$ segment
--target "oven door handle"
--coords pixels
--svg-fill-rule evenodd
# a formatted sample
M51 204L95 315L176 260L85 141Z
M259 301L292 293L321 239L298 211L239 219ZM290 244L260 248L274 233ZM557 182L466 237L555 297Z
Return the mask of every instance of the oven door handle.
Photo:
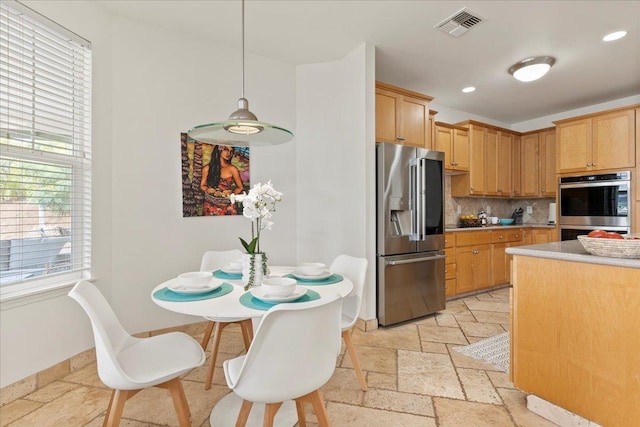
M578 188L601 187L619 187L620 190L624 191L628 191L628 187L631 181L593 181L595 182L581 183L570 184L568 183L559 185L559 190L565 189Z

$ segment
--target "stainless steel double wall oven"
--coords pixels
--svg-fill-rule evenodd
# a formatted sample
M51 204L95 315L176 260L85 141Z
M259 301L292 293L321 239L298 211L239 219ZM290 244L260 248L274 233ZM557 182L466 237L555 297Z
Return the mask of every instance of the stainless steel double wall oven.
M558 191L560 236L561 240L571 240L576 239L578 235L588 234L591 230L600 229L626 234L631 231L631 205L629 201L631 197L631 171L621 171L609 173L561 177Z

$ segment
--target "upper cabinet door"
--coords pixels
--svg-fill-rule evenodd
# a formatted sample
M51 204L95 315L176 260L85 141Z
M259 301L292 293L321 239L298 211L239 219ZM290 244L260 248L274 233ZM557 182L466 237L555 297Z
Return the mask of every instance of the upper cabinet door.
M444 152L444 163L445 169L451 170L455 168L455 164L453 158L453 129L439 125L435 125L435 140L433 146L435 150Z
M541 132L539 137L540 155L540 195L543 197L552 197L556 195L558 183L556 172L556 132L553 128L552 130Z
M398 102L398 95L392 92L381 89L376 89L376 142L398 143L396 131L398 127L397 118L397 113L399 109Z
M511 195L513 190L512 183L512 163L511 165L512 153L513 137L511 133L501 131L498 133L497 173L498 191L500 195L507 196Z
M453 130L453 155L455 167L455 170L462 171L469 171L470 166L469 139L468 130L464 130L455 128Z
M429 103L432 98L421 94L376 81L376 142L383 142L400 144L423 148L429 148L431 138L429 132Z
M629 109L593 117L593 155L592 168L596 170L609 169L632 168L635 166L635 113L633 109Z
M399 118L400 126L399 138L401 138L403 144L421 148L427 148L429 139L428 133L429 102L418 99L410 98L403 96L400 102L401 113Z
M559 173L582 171L587 170L591 167L592 159L591 155L592 151L592 119L582 119L579 120L558 124L556 128L556 141L557 169Z

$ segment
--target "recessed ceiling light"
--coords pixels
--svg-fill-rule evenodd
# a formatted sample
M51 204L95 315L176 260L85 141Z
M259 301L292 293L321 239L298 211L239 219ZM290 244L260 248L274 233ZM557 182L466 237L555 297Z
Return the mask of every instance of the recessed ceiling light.
M538 57L532 57L524 59L515 64L509 68L508 72L514 76L518 81L528 82L536 80L544 76L555 62L555 58L548 56L542 56Z
M618 31L605 35L602 40L605 41L612 41L617 40L625 36L626 36L627 32L625 31Z
M464 93L470 93L475 91L476 89L475 87L471 86L461 89L463 90L461 91Z

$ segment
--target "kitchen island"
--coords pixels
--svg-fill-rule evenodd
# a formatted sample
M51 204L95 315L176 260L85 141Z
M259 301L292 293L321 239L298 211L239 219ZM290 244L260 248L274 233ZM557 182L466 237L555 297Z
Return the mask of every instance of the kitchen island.
M640 418L640 260L593 256L586 252L577 240L544 244L508 248L506 252L513 255L512 276L513 285L511 315L511 379L516 388L604 426L637 426Z

